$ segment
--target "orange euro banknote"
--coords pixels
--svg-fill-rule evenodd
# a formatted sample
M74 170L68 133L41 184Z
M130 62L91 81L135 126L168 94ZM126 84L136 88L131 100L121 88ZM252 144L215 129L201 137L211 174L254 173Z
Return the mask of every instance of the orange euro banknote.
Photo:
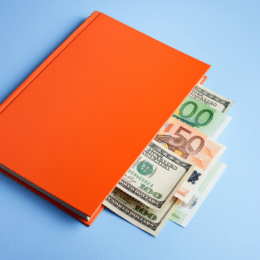
M172 151L172 152L189 161L196 164L193 173L187 178L174 196L180 199L186 203L188 203L192 196L196 192L200 185L214 165L220 158L224 151L225 151L226 147L220 143L212 139L203 133L179 120L173 117L171 117L166 123L159 131L157 135L155 136L155 140L160 143L166 148Z

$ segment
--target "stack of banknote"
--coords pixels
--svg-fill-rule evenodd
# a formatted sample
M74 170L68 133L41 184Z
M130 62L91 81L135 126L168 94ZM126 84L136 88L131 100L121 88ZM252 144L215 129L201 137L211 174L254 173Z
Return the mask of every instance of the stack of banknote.
M165 124L159 131L152 142L148 145L126 173L117 186L107 198L104 203L105 206L120 216L136 226L153 235L156 237L162 228L169 219L185 228L227 166L219 161L226 147L216 140L232 119L226 114L234 102L219 95L208 89L202 85L198 84Z

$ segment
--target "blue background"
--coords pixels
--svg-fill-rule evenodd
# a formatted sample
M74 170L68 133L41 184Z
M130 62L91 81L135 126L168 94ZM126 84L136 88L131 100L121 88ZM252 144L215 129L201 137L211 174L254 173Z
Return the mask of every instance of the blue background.
M259 146L260 52L260 1L223 1L194 0L178 1L143 1L139 0L119 1L85 1L81 0L59 1L0 0L0 98L1 102L57 47L72 33L74 29L95 10L103 12L171 46L212 65L205 86L224 96L236 101L229 114L233 119L219 140L229 148L221 159L228 167L211 193L186 229L169 221L156 239L133 226L108 210L104 210L90 229L0 173L0 259L147 259L260 259L259 160Z

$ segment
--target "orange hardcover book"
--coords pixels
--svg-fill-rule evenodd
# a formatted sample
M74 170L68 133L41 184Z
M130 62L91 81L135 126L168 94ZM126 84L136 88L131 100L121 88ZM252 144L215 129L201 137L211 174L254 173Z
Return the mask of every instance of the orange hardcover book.
M28 188L89 226L103 208L102 203L134 161L192 89L202 78L210 66L154 39L102 13L96 11L87 19L0 105L0 171Z

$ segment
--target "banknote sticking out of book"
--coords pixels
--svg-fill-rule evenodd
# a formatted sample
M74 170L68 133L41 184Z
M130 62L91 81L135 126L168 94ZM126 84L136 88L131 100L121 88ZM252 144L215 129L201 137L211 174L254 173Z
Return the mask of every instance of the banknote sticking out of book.
M217 139L232 119L226 114L234 102L217 94L198 83L174 113L159 131L152 142L144 149L142 153L132 165L119 182L116 187L103 203L105 206L129 222L152 235L157 236L162 228L169 219L179 225L186 227L225 169L227 165L219 161L226 148L223 144L219 143Z

